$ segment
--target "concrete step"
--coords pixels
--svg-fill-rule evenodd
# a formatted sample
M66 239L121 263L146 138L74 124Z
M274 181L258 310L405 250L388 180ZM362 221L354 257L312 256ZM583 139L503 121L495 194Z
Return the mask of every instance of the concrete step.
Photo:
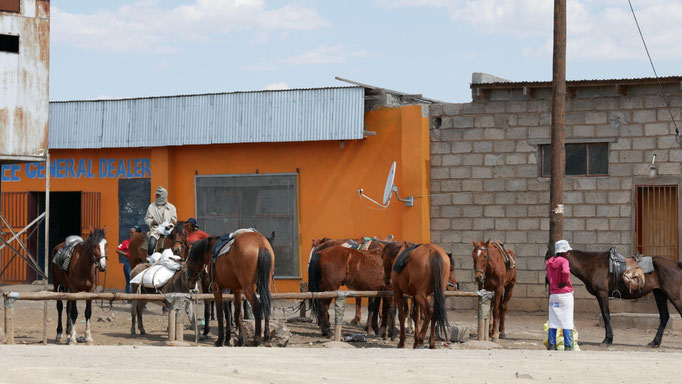
M612 328L626 328L649 329L658 329L659 324L660 322L658 313L611 313L611 322ZM672 312L666 328L668 330L678 331L682 330L682 318L677 314ZM602 317L599 313L598 317L600 327L604 326Z

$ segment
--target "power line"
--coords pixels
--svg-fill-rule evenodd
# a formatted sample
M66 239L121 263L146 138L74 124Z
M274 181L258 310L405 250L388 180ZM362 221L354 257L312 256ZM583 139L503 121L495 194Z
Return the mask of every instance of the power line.
M635 22L640 36L644 46L647 55L655 76L657 80L660 90L665 102L667 108L670 114L671 119L675 127L675 138L678 144L682 144L679 140L680 134L674 117L671 108L670 103L666 95L659 77L656 70L649 51L639 24L637 19L635 13L631 0L628 0L629 5Z

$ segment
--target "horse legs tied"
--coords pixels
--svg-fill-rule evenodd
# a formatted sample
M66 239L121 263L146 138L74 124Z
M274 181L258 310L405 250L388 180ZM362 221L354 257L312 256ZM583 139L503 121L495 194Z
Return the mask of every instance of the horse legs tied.
M67 324L67 331L69 331L68 344L71 345L76 345L77 343L76 326L76 322L78 313L77 308L76 301L68 301L67 308L68 316L70 321Z
M654 338L647 346L654 347L659 347L661 343L662 337L666 326L669 319L669 313L667 305L667 299L664 292L658 289L653 291L659 313L660 321L659 325L658 330Z
M85 316L86 320L85 337L85 341L87 345L91 345L94 344L94 339L92 338L91 331L91 324L90 320L92 312L92 301L87 299L86 303Z
M600 308L605 327L605 337L601 344L608 345L612 344L613 340L613 333L612 328L610 322L610 315L608 303L608 294L602 294L597 296L597 298Z
M214 293L214 300L216 303L216 308L217 314L216 318L218 325L218 337L214 344L217 348L223 346L224 336L225 336L225 332L223 324L223 306L222 289L218 288ZM228 322L227 326L229 327L230 325Z
M399 320L400 332L398 348L405 348L405 321L406 313L403 300L403 296L401 292L396 292L394 298L395 303L398 308Z
M506 339L505 326L505 319L509 301L512 295L514 284L510 284L505 287L504 292L504 296L500 303L499 322L499 339Z
M492 304L492 318L490 332L490 337L493 342L497 342L499 338L499 331L500 311L500 307L504 293L504 287L500 284L494 292Z
M62 324L62 318L63 302L60 300L56 300L56 304L58 313L57 324L57 330L56 341L57 343L61 342L62 335L63 331Z

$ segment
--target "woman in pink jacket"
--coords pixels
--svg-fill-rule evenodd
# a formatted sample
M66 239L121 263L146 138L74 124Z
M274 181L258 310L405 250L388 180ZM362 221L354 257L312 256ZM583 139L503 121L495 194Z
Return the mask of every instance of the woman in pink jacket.
M549 322L548 345L548 350L556 350L556 339L557 329L563 329L565 351L571 351L573 345L571 335L572 329L574 328L573 315L574 300L573 293L573 288L570 279L570 268L568 260L565 257L566 253L572 250L569 244L566 240L560 240L555 243L555 256L550 258L546 262L547 275L550 287L549 308Z

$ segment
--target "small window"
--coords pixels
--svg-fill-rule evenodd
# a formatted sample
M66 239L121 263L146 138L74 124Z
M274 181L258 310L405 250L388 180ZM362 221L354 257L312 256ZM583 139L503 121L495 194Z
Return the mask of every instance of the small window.
M0 11L4 11L11 12L19 13L20 11L20 0L0 0Z
M0 34L0 52L19 53L19 36L10 35L6 35Z
M573 176L603 176L608 175L608 143L578 143L574 144L565 144L565 174ZM551 145L540 145L541 159L541 177L549 177L551 173Z

